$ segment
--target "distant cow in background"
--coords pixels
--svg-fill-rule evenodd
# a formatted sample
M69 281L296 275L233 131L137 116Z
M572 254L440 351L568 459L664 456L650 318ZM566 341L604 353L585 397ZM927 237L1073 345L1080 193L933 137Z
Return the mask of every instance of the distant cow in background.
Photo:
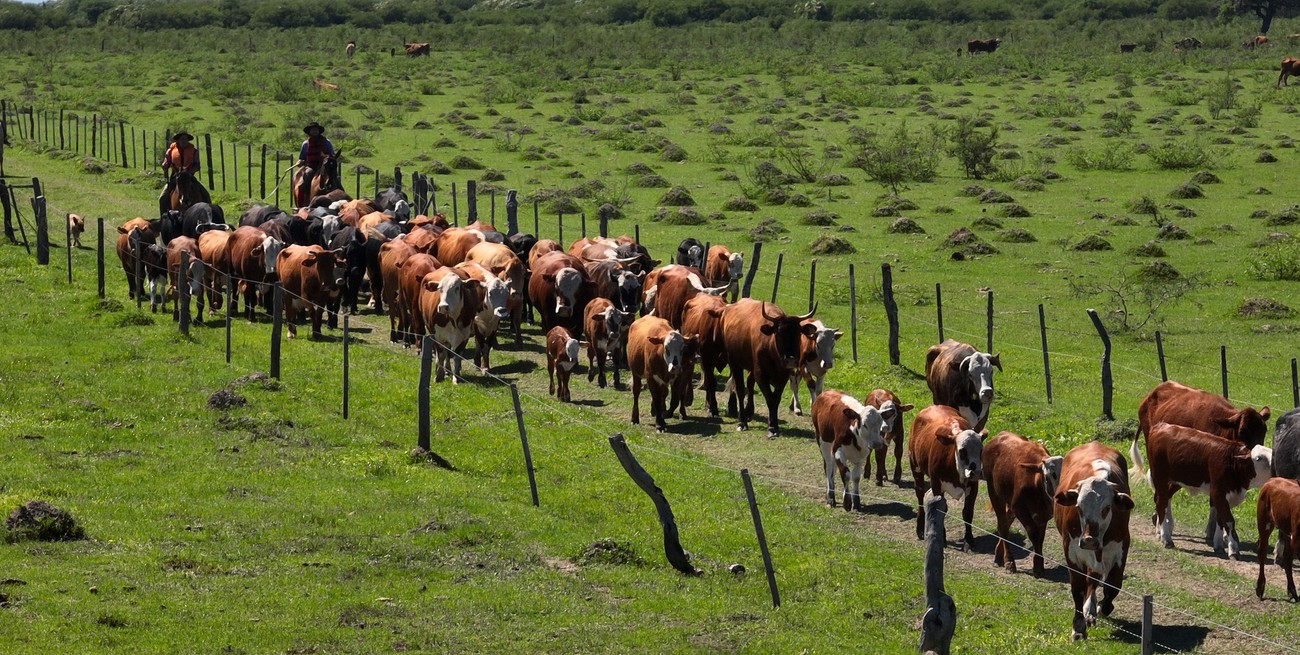
M425 56L430 56L430 43L409 43L405 45L405 52L408 57Z
M1289 86L1287 79L1293 75L1300 75L1300 59L1290 58L1284 58L1281 62L1279 78L1275 86L1279 87L1284 86Z
M348 61L352 59L356 51L357 47L356 43L353 41L349 41L345 47L346 57L347 55Z
M1119 48L1121 53L1131 53L1136 50L1137 44L1135 43L1120 43Z
M1264 35L1258 35L1253 38L1243 43L1243 48L1252 49L1269 45L1269 38Z
M68 227L72 242L72 247L81 248L80 236L84 231L85 227L83 218L76 214L68 214Z
M972 56L978 52L993 53L999 46L1001 42L1000 38L996 38L986 40L972 39L967 42L967 53Z
M1202 47L1202 42L1194 37L1187 36L1189 37L1184 37L1174 42L1173 49L1177 52L1198 49Z

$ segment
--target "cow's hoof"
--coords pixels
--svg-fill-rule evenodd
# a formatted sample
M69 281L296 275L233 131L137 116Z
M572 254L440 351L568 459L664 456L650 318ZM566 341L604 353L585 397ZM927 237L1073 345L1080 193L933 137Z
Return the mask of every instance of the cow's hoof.
M1017 567L1014 560L1008 560L1005 564L1005 568L1006 572L1013 574L1017 573Z
M1293 603L1300 603L1300 596L1293 595L1288 598L1288 602ZM1262 599L1262 594L1260 596Z
M666 427L662 426L656 426L656 433L662 433L666 432Z
M1072 631L1071 637L1071 641L1074 642L1086 640L1086 634L1082 632Z
M795 409L793 413L797 416L802 416L803 414L802 409Z
M1103 599L1100 605L1100 615L1105 617L1110 616L1114 609L1113 602Z
M963 552L970 553L974 553L974 546L973 542L969 541L964 541L962 545Z
M883 479L878 479L875 481L875 485L879 487L883 487Z
M773 428L769 428L767 432L767 437L770 439L776 439L779 435L779 431Z
M1169 549L1173 549L1174 547L1172 540L1168 540L1170 541L1167 541L1162 544L1164 548Z

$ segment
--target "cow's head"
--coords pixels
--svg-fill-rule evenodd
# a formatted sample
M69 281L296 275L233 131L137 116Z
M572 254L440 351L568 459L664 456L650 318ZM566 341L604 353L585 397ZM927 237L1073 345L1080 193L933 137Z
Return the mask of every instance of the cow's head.
M982 449L984 440L989 436L987 430L975 431L971 429L962 429L955 420L947 433L940 432L937 436L940 443L953 446L956 469L959 484L964 485L982 479Z
M553 275L545 275L544 279L553 284L556 292L556 302L555 311L557 316L564 317L572 316L583 281L583 275L576 269L569 267L564 267Z
M1073 489L1060 490L1055 493L1055 503L1066 507L1077 506L1082 533L1078 538L1078 547L1088 550L1100 551L1104 545L1102 539L1108 530L1112 520L1118 511L1131 511L1134 506L1133 499L1127 494L1120 491L1117 485L1107 480L1106 471L1100 471L1098 475L1081 480Z
M993 376L993 367L1002 370L1000 363L1000 354L990 355L986 353L977 352L962 359L958 366L961 374L967 376L976 392L974 397L985 405L991 403L994 397Z
M625 312L635 312L639 309L641 293L641 277L629 270L623 270L618 273L616 278L617 290L616 303L619 309Z
M597 316L603 330L603 337L610 342L611 348L617 348L621 342L621 336L623 328L631 322L632 313L621 311L611 306L607 308ZM589 335L593 338L599 335Z
M698 269L703 267L704 255L704 249L702 244L697 240L693 238L689 238L682 241L678 247L676 260L678 264L694 267Z
M1240 453L1236 455L1237 460L1242 463L1242 467L1250 472L1250 488L1259 488L1272 477L1272 449L1258 444L1247 451L1243 445Z
M1265 441L1267 430L1267 420L1271 414L1270 408L1266 406L1258 411L1251 407L1247 407L1236 412L1225 418L1218 420L1220 436L1240 441L1248 446L1262 445Z
M879 410L883 423L882 429L887 439L891 436L904 413L913 409L914 404L897 404L892 400L888 400L881 404Z
M835 342L843 336L843 331L826 328L820 321L804 320L803 324L810 324L815 327L815 334L809 341L810 348L807 353L808 358L806 363L810 369L816 369L823 373L832 369L834 364L834 352Z
M728 272L729 278L732 282L736 282L742 279L743 275L743 255L740 253L731 253L728 257Z
M259 254L256 246L253 251L255 255L260 254L263 259L263 264L265 272L269 274L276 272L276 262L279 254L285 247L284 243L272 236L268 235L264 235L260 246L261 250Z
M491 309L494 316L498 319L504 320L510 317L509 303L511 294L509 287L503 279L494 276L487 278L484 297L486 307Z
M203 277L205 273L205 265L197 256L191 256L187 269L188 283L188 294L192 297L198 297L202 293L203 285Z
M464 281L458 276L454 274L443 275L441 279L432 278L431 273L424 278L424 287L426 291L435 291L439 293L439 299L435 309L435 314L440 316L451 317L459 314L466 301L466 291Z
M816 306L805 315L795 316L784 314L769 314L767 309L768 303L763 303L761 309L764 320L759 329L762 334L773 338L775 349L782 364L790 372L798 368L802 342L803 338L813 339L817 335L815 326L804 321L811 318L816 310Z
M661 346L662 355L666 365L669 375L677 375L679 371L687 370L692 365L698 343L696 336L685 337L678 330L672 330L664 336L653 336L648 339L654 345Z
M1038 463L1028 462L1023 462L1019 465L1041 475L1042 490L1046 493L1048 497L1052 497L1056 494L1059 484L1063 461L1063 457L1059 456L1046 457Z
M855 401L849 402L849 396L844 396L844 415L849 421L849 437L864 450L877 450L885 448L885 438L888 432L887 423L881 411L872 406L862 406Z

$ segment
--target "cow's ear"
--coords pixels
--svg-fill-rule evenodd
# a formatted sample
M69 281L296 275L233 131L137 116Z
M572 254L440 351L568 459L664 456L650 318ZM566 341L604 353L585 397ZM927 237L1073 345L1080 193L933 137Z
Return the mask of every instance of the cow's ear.
M765 321L759 328L761 333L765 335L770 336L775 333L775 326L771 323Z
M263 245L259 243L259 244L253 247L250 253L255 257L261 256L265 250Z
M1000 353L990 356L990 363L994 366L1000 371L1003 371L1002 367L1000 363Z
M549 283L555 283L556 279L554 274L547 273L542 275L543 280Z
M914 409L914 404L905 404L899 407L900 414Z
M723 311L721 308L712 308L707 310L708 314L714 318L721 318Z
M1056 504L1067 507L1076 506L1079 495L1077 489L1070 489L1065 491L1058 491L1054 497ZM1129 506L1132 507L1132 499L1126 495L1120 494L1129 499Z
M128 230L124 227L120 225L117 229L117 230L119 234L127 234Z
M817 326L811 323L801 324L801 333L805 336L809 338L815 338L817 333Z
M1265 406L1258 411L1262 419L1266 421L1269 417L1271 413L1269 406Z
M1033 471L1040 472L1042 471L1042 467L1041 463L1022 462L1018 464L1020 468Z
M945 446L954 445L956 442L954 435L950 434L942 433L938 433L935 435L937 441Z
M1122 507L1127 510L1131 510L1134 509L1135 505L1133 498L1128 494L1122 493L1116 494L1116 502Z
M979 436L982 443L988 439L989 434L987 429L984 429L979 432Z
M655 345L659 346L663 345L664 341L663 337L656 336L652 336L648 338L649 342Z
M861 420L861 415L856 411L851 409L846 406L843 409L844 416L852 422Z
M839 330L835 330L833 334L834 334L834 338L837 340L841 339L844 335L843 331Z
M314 266L317 261L317 251L310 251L302 261L302 266ZM285 257L285 253L288 251L281 251L280 257Z

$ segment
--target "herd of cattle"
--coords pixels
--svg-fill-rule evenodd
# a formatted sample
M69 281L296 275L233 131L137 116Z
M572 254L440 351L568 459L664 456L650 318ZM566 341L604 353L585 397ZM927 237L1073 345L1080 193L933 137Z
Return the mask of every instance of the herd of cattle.
M390 340L414 345L432 339L437 355L437 380L460 378L460 362L473 336L475 366L487 374L491 350L503 325L521 345L524 317L536 310L545 345L551 394L570 402L570 378L585 347L588 380L604 388L609 365L616 388L624 365L632 374L632 423L639 423L641 391L648 389L655 428L661 432L674 413L684 419L697 389L703 391L707 414L718 417L717 375L728 368L728 411L743 431L752 419L756 384L766 403L768 436L778 434L777 413L786 385L791 385L791 411L802 416L800 380L809 391L812 428L822 456L828 505L836 506L835 477L840 477L845 510L861 508L859 485L875 453L877 486L885 484L887 450L894 445L893 483L901 484L904 415L915 408L890 391L876 388L863 399L823 386L840 333L807 315L788 315L774 304L736 297L743 272L742 257L723 246L683 240L666 266L633 238L581 238L567 246L524 234L505 234L482 222L452 228L441 215L412 217L403 195L390 189L375 199L324 201L290 214L273 207L254 206L230 229L219 207L202 204L152 220L134 218L118 228L117 248L132 298L147 296L154 311L184 278L202 321L204 302L218 310L229 279L251 320L256 305L268 306L272 282L281 284L290 339L300 310L309 315L315 338L326 315L332 329L342 308L354 313L367 286L374 311L390 317ZM1263 446L1270 409L1237 408L1222 398L1169 381L1159 385L1140 403L1139 428L1130 452L1133 470L1121 453L1097 441L1077 446L1063 456L1051 456L1043 445L1007 431L990 438L985 428L994 398L993 374L1002 368L1000 357L948 339L927 351L925 377L934 403L916 413L906 442L917 501L916 537L923 537L925 492L963 500L964 547L974 548L971 524L979 482L985 480L998 526L994 564L1016 570L1008 539L1012 522L1020 521L1031 545L1033 574L1043 574L1043 543L1048 521L1053 519L1062 538L1074 602L1073 638L1082 639L1097 616L1111 613L1129 554L1130 480L1144 474L1154 491L1157 534L1164 546L1173 548L1170 497L1180 488L1209 495L1212 510L1205 536L1219 554L1241 556L1232 512L1249 489L1262 487L1258 504L1258 595L1263 596L1265 553L1272 530L1281 533L1275 560L1286 572L1289 600L1298 601L1290 564L1300 544L1300 409L1278 419L1273 450ZM188 253L189 270L181 271L182 253ZM1139 443L1145 435L1145 463Z

